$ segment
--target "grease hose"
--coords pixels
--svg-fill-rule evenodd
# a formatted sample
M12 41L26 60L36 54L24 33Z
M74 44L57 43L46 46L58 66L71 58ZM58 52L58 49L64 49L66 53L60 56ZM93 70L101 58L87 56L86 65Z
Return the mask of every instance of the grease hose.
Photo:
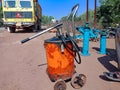
M79 64L81 63L81 59L79 51L80 51L80 50L78 46L72 37L67 33L66 32L66 37L70 40L78 56L78 61L75 57L75 61Z
M61 40L64 46L70 50L76 52L76 51L70 48L67 44L65 39L63 35L60 35L59 37Z
M75 52L76 54L77 52L78 57L78 61L75 56L75 60L79 65L81 63L81 59L79 51L80 51L80 50L77 44L76 43L69 34L66 34L66 36L70 41L72 43L73 47L75 50L71 49L67 44L65 39L64 36L59 34L58 36L61 40L63 42L64 46L70 50Z

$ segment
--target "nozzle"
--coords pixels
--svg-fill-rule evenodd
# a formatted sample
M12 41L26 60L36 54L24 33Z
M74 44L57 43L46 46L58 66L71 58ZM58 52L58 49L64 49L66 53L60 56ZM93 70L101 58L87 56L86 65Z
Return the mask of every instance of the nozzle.
M22 39L21 44L22 44L30 40L31 39L27 38L23 40Z

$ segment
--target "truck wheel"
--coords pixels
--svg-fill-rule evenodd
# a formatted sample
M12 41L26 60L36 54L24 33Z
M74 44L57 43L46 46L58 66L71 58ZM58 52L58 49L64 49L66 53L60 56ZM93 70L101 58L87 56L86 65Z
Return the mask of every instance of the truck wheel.
M15 31L15 27L7 27L7 31L11 33L14 33Z
M33 27L33 32L37 32L39 29L38 25L36 23Z

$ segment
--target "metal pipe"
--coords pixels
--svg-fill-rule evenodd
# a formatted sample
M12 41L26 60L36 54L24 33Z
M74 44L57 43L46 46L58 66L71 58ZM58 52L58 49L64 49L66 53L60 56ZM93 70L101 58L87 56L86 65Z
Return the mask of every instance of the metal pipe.
M88 16L89 12L88 14L89 4L88 6L89 0L87 0L86 3L86 22L88 22Z
M98 53L102 54L106 54L106 32L105 31L101 31L100 40L100 52Z
M56 25L45 30L34 35L21 41L21 43L24 43L28 41L41 35L49 31L62 25L64 24L62 23L60 23Z
M79 7L79 4L76 4L72 9L72 14L73 12L72 19L72 25L73 37L75 40L75 23L74 19Z
M72 15L72 26L73 36L74 39L75 35L75 23L74 19L79 7L79 4L76 4L71 10L70 14L68 15L66 23L67 23L68 26L68 20ZM69 33L70 31L71 30L66 31Z
M89 43L90 35L89 37L90 31L90 29L86 28L84 31L83 39L84 37L83 41L83 45L82 54L84 56L90 56L89 49Z

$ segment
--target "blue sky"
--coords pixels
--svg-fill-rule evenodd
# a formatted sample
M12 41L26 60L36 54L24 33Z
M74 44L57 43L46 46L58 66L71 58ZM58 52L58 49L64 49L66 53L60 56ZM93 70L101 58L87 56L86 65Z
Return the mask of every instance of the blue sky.
M60 19L64 16L66 16L70 13L71 9L75 4L79 4L80 6L77 14L78 16L86 12L86 0L38 0L42 8L42 14L45 15L49 16L53 16L54 18L59 20ZM94 0L89 0L89 9L93 9L94 11ZM99 0L97 0L97 6L99 6Z

